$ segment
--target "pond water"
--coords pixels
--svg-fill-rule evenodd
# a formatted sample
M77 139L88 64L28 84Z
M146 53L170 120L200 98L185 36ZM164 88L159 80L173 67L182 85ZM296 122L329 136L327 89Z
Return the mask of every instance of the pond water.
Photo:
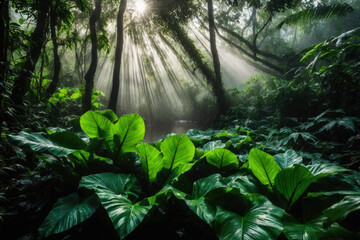
M155 121L147 122L145 119L145 125L146 129L144 141L147 142L154 142L160 139L165 137L167 134L171 133L182 134L186 133L189 129L194 129L194 128L198 129L205 130L210 127L210 123L205 122L201 121L187 120L159 121Z

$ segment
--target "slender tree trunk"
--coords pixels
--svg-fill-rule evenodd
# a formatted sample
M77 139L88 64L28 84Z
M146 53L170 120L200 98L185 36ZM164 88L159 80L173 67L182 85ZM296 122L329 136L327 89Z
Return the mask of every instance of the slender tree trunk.
M57 15L56 12L56 7L52 7L50 14L50 19L51 37L53 45L54 64L54 68L53 77L51 82L47 90L46 91L46 99L49 99L51 96L56 90L59 80L59 76L61 68L61 63L60 58L58 52L58 46L56 28Z
M102 1L100 0L96 0L95 4L95 8L93 12L90 17L89 23L90 27L91 43L92 43L91 54L91 58L92 58L90 66L86 74L85 75L85 93L83 99L83 112L85 112L91 110L92 106L91 99L94 83L94 79L98 62L98 55L97 50L98 52L98 46L96 29L96 25L100 20L101 11L102 5Z
M29 43L30 44L28 53L27 54L25 62L24 67L20 72L18 76L15 80L13 86L11 98L14 103L18 105L23 105L24 96L28 91L30 87L30 82L38 60L41 53L42 48L46 40L47 26L48 16L50 8L50 4L51 0L46 0L42 1L38 1L37 4L38 13L36 21L37 21L36 26L34 31L31 35Z
M117 104L119 91L120 83L120 78L121 64L123 47L124 39L124 34L123 21L125 10L126 10L127 0L121 0L117 17L117 41L115 57L115 62L113 76L113 84L110 99L108 108L113 110L116 113Z
M216 97L217 97L219 114L223 114L227 112L228 106L225 99L225 95L221 77L221 67L219 58L216 45L216 41L215 26L214 17L213 4L212 0L208 0L208 10L209 28L210 38L211 52L212 54L215 73L215 76L214 89Z
M9 1L4 1L0 3L0 98L3 91L4 86L5 84L5 80L8 63L7 56L9 40L9 20L10 22L9 13Z
M257 22L256 13L256 9L257 8L253 7L253 16L252 21L253 25L252 25L253 43L254 50L253 51L254 58L256 58L257 50L257 36L256 32Z
M4 109L5 109L2 96L4 91L5 91L6 79L7 72L8 66L8 57L7 57L9 42L9 29L10 29L9 25L10 21L9 12L9 0L5 0L0 3L0 133L2 130L2 128L4 116Z

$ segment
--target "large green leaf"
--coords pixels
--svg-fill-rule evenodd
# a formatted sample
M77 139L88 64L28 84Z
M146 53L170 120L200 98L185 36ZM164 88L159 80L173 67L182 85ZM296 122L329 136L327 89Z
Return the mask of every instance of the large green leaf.
M284 211L281 209L275 206L263 196L256 194L247 194L246 197L251 205L249 209L243 213L239 213L232 211L230 211L223 207L219 207L218 206L214 224L214 228L220 240L254 240L275 239L279 236L283 229L281 221Z
M306 166L310 171L313 175L317 176L317 178L324 177L335 174L340 172L344 172L349 171L349 170L340 166L330 163L320 163L322 164L318 164L308 165Z
M336 221L340 221L345 219L347 215L351 213L352 212L360 210L360 193L359 191L357 195L348 196L344 197L341 201L333 205L329 208L323 211L323 212L327 217L327 224L330 224Z
M326 229L323 227L324 219L326 218L322 217L314 219L305 223L301 223L294 219L292 216L285 214L283 219L284 229L284 234L288 239L305 240L329 240L346 239L350 240L354 239L358 239L359 236L357 234L349 232L338 224L334 224L330 227Z
M78 195L74 193L66 197L59 199L55 204L53 208L48 215L45 220L42 224L39 229L39 235L42 237L47 237L53 234L63 232L86 220L91 217L98 207L99 203L96 196L92 196L88 198L81 202Z
M50 140L59 145L66 148L82 150L86 148L88 146L87 145L77 134L67 131L63 131L65 132L57 132L50 135L49 138Z
M116 151L120 151L124 153L129 152L136 152L136 145L144 139L145 133L145 124L143 120L140 115L136 114L132 114L130 115L126 115L120 118L113 128L115 134L117 138L115 144Z
M257 149L251 149L250 153L249 154L249 166L253 173L259 180L262 184L266 185L270 185L270 186L273 190L273 187L276 175L281 171L281 169L277 163L275 161L272 156L264 152Z
M295 164L301 164L302 162L302 157L295 152L294 150L290 149L283 153L277 154L273 156L274 159L282 169L288 168L294 165Z
M138 185L136 177L132 175L128 174L103 173L102 173L98 174L95 174L83 177L79 183L79 187L83 187L89 189L95 190L96 193L103 192L116 195L122 194L124 197L133 196L137 197L141 190L140 186Z
M215 189L222 188L226 188L226 186L221 182L222 178L220 174L216 174L199 180L194 183L193 188L193 192L192 194L194 199L184 199L189 208L203 220L210 225L212 223L215 217L216 211L216 206L208 201L205 195Z
M101 191L97 193L103 206L106 210L120 238L123 239L137 227L143 220L148 212L153 206L143 206L138 203L133 204L130 200L121 195L118 195L107 192L101 192Z
M195 153L195 148L193 144L190 140L186 135L176 135L166 138L161 144L161 150L164 156L164 167L168 169L171 171L181 164L188 163L192 161L194 157Z
M113 135L114 135L112 127L113 125L110 120L106 117L96 112L92 111L87 112L81 116L80 121L80 125L83 131L91 138L96 138L103 139L108 143L113 141Z
M94 111L97 113L101 114L101 115L106 117L113 123L115 123L118 119L117 115L110 109L107 109L103 111Z
M219 148L225 148L226 146L226 145L224 142L223 144L221 140L217 140L215 141L211 141L203 145L204 146L200 148L200 150L205 151L209 151Z
M288 202L288 208L292 206L296 201L306 190L309 186L315 179L309 170L305 166L295 164L293 167L281 170L277 175L275 179L275 186L278 191L285 197Z
M142 143L137 145L137 152L140 158L142 165L142 167L146 175L149 182L150 182L154 181L157 175L157 173L161 171L163 167L163 162L161 153L154 147L149 144L145 143Z
M238 168L239 166L239 162L235 154L234 154L230 151L226 149L214 149L205 155L208 163L220 169L224 168L222 167L233 166L234 168Z
M21 147L22 146L26 146L30 147L33 151L38 152L45 153L47 152L52 154L58 157L62 157L67 155L75 151L75 149L71 149L63 147L44 137L39 133L30 133L23 131L15 135L9 135L8 138L11 142L13 142L18 145L17 146Z
M239 190L241 194L242 193L244 194L249 193L257 193L258 191L258 186L256 185L256 181L254 177L250 175L246 175L243 173L235 173L237 174L228 177L224 179L224 181L226 184L228 188L235 188Z

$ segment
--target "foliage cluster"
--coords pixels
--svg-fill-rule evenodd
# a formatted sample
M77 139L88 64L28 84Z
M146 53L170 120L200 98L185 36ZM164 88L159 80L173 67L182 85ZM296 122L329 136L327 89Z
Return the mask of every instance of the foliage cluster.
M106 111L89 111L80 118L80 125L84 133L75 133L66 129L47 129L47 133L22 132L7 137L10 142L24 149L24 154L35 156L40 164L50 169L64 181L73 192L57 200L52 209L39 228L38 237L43 238L83 237L94 233L88 229L92 221L107 223L113 226L113 230L105 233L116 238L125 239L135 239L142 236L144 230L154 229L154 225L169 226L168 230L156 228L164 239L184 236L190 239L187 226L183 221L191 216L191 222L200 229L198 234L214 239L246 239L250 237L254 239L298 239L305 235L311 236L315 239L327 239L331 237L338 239L358 239L358 226L351 223L359 217L359 192L360 186L358 173L323 159L317 159L313 156L287 147L300 142L316 145L311 134L303 132L291 134L281 142L282 147L271 147L270 141L256 141L265 138L264 134L238 127L226 130L189 130L186 135L169 135L164 139L151 144L142 142L145 131L145 123L138 114L126 115L118 119L110 109ZM153 232L155 237L160 237L158 231L146 231L147 236ZM274 153L270 155L258 148ZM166 223L167 219L172 219L172 223Z

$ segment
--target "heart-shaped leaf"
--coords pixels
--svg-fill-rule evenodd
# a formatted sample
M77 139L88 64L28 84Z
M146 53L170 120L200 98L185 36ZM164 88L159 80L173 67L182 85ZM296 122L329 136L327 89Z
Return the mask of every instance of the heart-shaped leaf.
M233 166L233 168L238 168L239 166L239 162L235 154L234 154L230 151L226 149L214 149L205 155L208 163L220 169L224 168L222 167Z
M166 169L170 169L171 172L174 169L178 166L182 164L188 163L192 161L194 157L195 153L195 148L193 144L189 138L185 135L175 135L167 138L161 143L161 150L164 156L164 166Z
M15 135L9 135L8 138L11 142L13 142L18 145L17 146L21 147L22 146L26 146L30 147L33 151L43 153L50 153L58 157L62 157L67 155L75 151L75 149L72 149L61 146L58 144L44 137L39 133L30 133L23 131Z
M275 161L272 156L264 152L257 149L251 149L250 153L249 154L249 166L253 173L259 180L262 184L266 185L270 185L271 188L274 189L274 183L276 175L281 171L281 169L277 163Z
M66 197L59 199L55 204L53 208L48 215L45 220L42 224L39 229L39 235L42 237L47 237L53 234L63 232L86 220L91 217L98 207L99 206L99 202L96 196L92 196L88 198L81 202L78 195L74 193Z
M103 173L102 173L98 174L95 174L83 177L79 183L79 187L83 187L88 189L95 190L96 193L101 192L106 192L112 194L118 195L120 194L126 197L133 196L137 197L141 190L140 186L138 185L136 177L132 175L128 174Z
M161 153L154 147L149 144L145 143L142 143L137 145L137 152L140 158L142 165L142 167L146 175L149 182L153 182L155 179L157 175L157 173L161 171L163 167L163 162Z
M114 133L118 138L115 143L116 151L120 151L124 153L129 152L136 152L136 145L144 139L145 133L145 124L143 120L140 115L136 114L132 114L130 115L126 115L120 118L113 128Z
M278 191L285 197L288 202L288 208L290 208L296 201L306 190L309 186L315 179L309 170L305 166L295 164L293 167L281 170L277 175L275 179L275 186Z

